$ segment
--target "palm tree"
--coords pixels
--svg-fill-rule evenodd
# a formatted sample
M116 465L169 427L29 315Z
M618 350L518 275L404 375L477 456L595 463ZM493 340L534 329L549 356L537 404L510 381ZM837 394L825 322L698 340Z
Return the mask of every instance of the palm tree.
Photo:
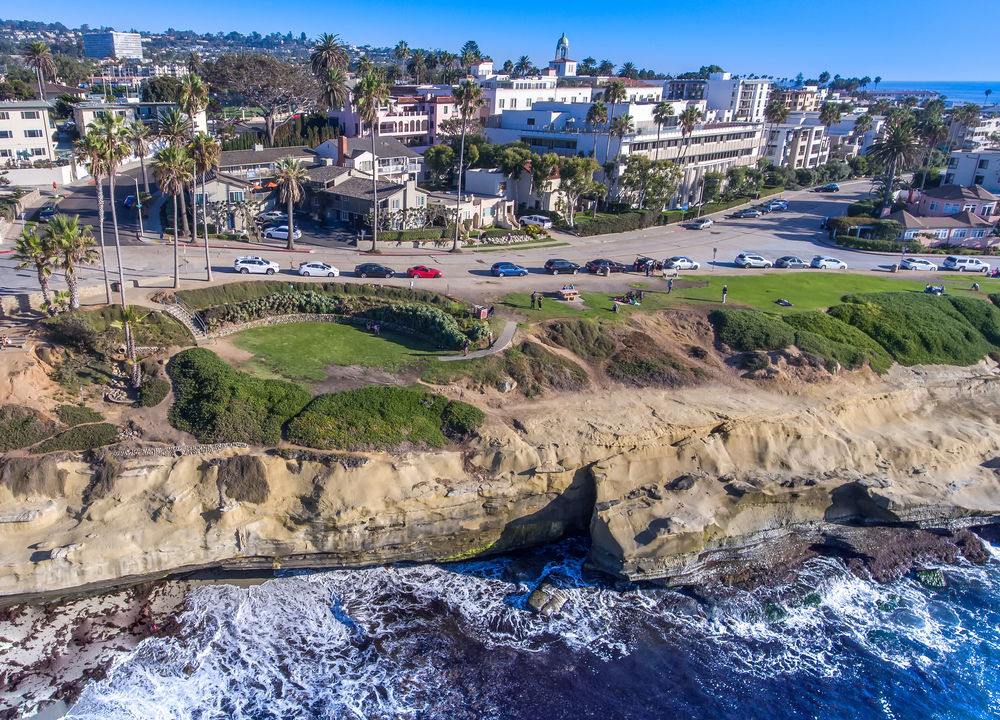
M609 114L609 119L613 120L615 116L615 107L620 102L624 102L627 98L627 94L624 83L618 79L614 81L609 81L603 95L603 99L605 103L610 103L611 107ZM609 125L604 163L608 162L610 151L610 141L612 133Z
M321 79L320 95L319 102L329 109L341 109L347 101L348 90L346 73L342 68L332 67L327 69Z
M989 97L992 93L992 89L987 89L984 91L985 99L984 106L989 103Z
M638 75L638 72L632 62L625 62L621 67L618 73L618 77L625 78L636 79Z
M456 205L456 221L454 241L452 250L457 251L458 247L462 185L464 167L464 151L466 134L469 123L478 112L484 101L482 90L481 86L470 80L465 80L453 93L461 120L461 140L458 170L458 179Z
M100 138L104 156L104 168L108 176L111 205L112 225L114 235L119 276L119 289L122 307L126 306L124 276L115 198L115 179L118 167L132 151L125 136L124 118L114 114L106 113L97 117L88 127L88 134L93 133Z
M826 128L828 136L830 127L834 124L839 123L841 119L841 107L839 103L831 102L826 102L821 105L819 117L820 123Z
M920 145L915 125L912 118L901 117L887 123L888 127L884 138L872 144L866 155L884 164L888 169L887 181L885 185L885 194L884 203L886 207L891 207L893 182L900 164L912 161L920 151Z
M35 41L28 44L25 50L24 55L27 64L35 69L38 83L39 99L43 102L45 98L44 87L45 76L50 74L54 79L55 73L55 64L54 59L49 47L46 43L39 41Z
M765 154L770 141L770 132L774 130L774 126L783 123L787 119L789 111L786 105L780 100L776 98L768 103L764 111L764 117L766 121L770 126L767 130L767 136L765 139Z
M179 98L179 106L187 116L193 133L196 125L195 117L208 105L208 91L203 81L196 75L188 74L182 77ZM192 179L192 241L197 243L197 204L194 200L195 178L193 174Z
M71 216L60 214L51 219L46 229L47 240L52 244L59 266L63 269L66 282L70 295L70 310L76 310L80 307L78 283L76 276L76 268L80 265L92 264L97 261L98 255L90 226L80 226L78 222L79 216Z
M882 76L876 76L874 79L874 90L878 91L877 90L877 88L879 84L882 80Z
M346 71L349 61L349 56L346 48L338 35L334 34L324 33L319 38L310 55L310 63L313 73L321 78L327 69L337 67Z
M190 180L193 174L193 161L188 156L184 148L176 145L168 145L157 152L154 156L153 171L162 192L173 197L174 232L174 288L180 287L179 273L178 235L177 231L178 219L178 196L183 194L186 185Z
M207 212L208 199L206 189L206 174L216 168L220 158L221 148L218 142L206 133L199 132L192 139L188 146L188 154L192 159L195 178L193 184L197 181L197 173L201 175L203 228L205 241L205 254L207 274L207 281L212 282L212 271L210 257ZM195 207L195 216L197 213L197 207Z
M944 122L939 118L935 117L929 117L919 124L918 129L919 134L926 146L923 162L921 164L923 169L920 189L923 193L926 183L927 176L929 173L931 156L934 150L948 134L948 129Z
M96 197L98 213L101 262L106 293L106 303L111 304L111 291L106 259L106 254L104 237L105 209L103 190L103 179L107 172L103 140L95 133L89 133L75 143L77 160L88 166L88 171L95 180Z
M655 155L655 159L659 160L660 140L662 127L670 121L675 115L673 106L669 103L661 100L654 108L652 115L653 119L657 126L657 142Z
M188 117L178 108L171 108L160 113L158 120L159 132L159 137L167 141L170 146L179 147L186 146L192 134L192 126ZM183 192L180 194L182 234L186 236L190 233L186 212L186 201ZM175 225L175 237L177 229Z
M394 49L394 56L399 62L401 66L405 67L407 59L410 57L411 53L410 49L405 40L400 40Z
M126 139L129 143L132 150L132 154L140 159L141 169L143 178L145 193L149 196L150 190L147 169L145 163L145 157L149 153L153 138L148 126L140 120L135 120L125 128L125 133Z
M112 321L110 326L125 330L126 347L132 387L138 389L141 385L141 366L138 361L132 328L140 323L149 313L137 311L134 307L122 308L120 321Z
M25 230L15 242L14 247L13 258L18 262L17 269L33 268L36 272L45 306L51 308L49 281L57 255L56 248L49 238L40 236ZM48 314L52 314L50 309Z
M354 89L356 109L363 122L368 125L371 138L372 164L373 211L372 234L372 252L377 248L378 215L377 181L378 171L378 161L376 149L376 139L378 120L378 111L381 106L388 102L389 94L389 88L379 71L371 70L364 75L356 85Z
M634 133L634 122L632 116L625 114L615 117L611 124L611 134L615 135L619 140L616 156L616 162L620 160L622 143L624 137L629 134ZM616 167L613 181L614 189L617 190L618 178L620 173Z
M420 84L425 77L428 70L428 56L421 50L417 48L412 54L407 64L407 68L410 75L413 79L415 83Z
M596 160L598 129L608 121L608 112L607 107L602 100L598 100L592 104L588 110L586 117L586 123L593 129L594 139L594 146L593 155Z
M529 74L533 65L529 57L525 55L520 57L514 66L514 76L523 77Z
M682 139L686 139L682 156L681 165L683 169L683 159L686 157L690 142L690 138L697 124L702 120L703 116L701 112L694 106L689 106L679 115L679 122L681 129ZM685 188L685 194L687 195L691 189Z
M287 250L294 250L294 204L300 201L303 195L303 185L306 179L306 171L298 160L290 157L282 158L276 165L274 178L278 186L280 200L286 203L288 219L288 235Z

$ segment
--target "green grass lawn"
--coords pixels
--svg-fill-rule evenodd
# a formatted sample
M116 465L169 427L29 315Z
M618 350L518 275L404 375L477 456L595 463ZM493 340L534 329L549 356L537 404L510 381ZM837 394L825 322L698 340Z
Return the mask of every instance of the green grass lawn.
M384 331L378 336L353 326L336 323L295 323L247 330L234 337L233 341L236 346L254 354L254 358L244 365L243 369L265 377L278 376L294 380L318 381L326 378L325 367L332 365L357 365L382 368L394 372L416 364L422 359L452 353L439 351L411 336Z

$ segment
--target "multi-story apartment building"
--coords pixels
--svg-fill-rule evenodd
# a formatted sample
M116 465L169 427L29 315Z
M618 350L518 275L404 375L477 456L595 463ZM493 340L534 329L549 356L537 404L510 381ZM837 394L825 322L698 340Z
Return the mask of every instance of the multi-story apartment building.
M73 109L74 121L78 130L82 136L86 134L88 125L96 118L108 113L113 113L124 118L126 124L136 120L140 120L156 132L159 126L159 119L162 113L177 107L176 103L164 102L127 102L119 103L92 102L76 104ZM207 132L207 121L206 114L203 109L193 118L194 132Z
M451 86L423 85L394 86L388 103L378 110L378 135L392 137L409 146L428 146L440 141L443 123L456 115L456 106ZM337 121L344 134L350 137L358 137L367 132L355 105L353 95L349 95L343 109L329 111L329 117Z
M700 100L705 99L706 95L707 80L701 79L669 79L664 82L664 88L663 99L668 100Z
M378 179L390 182L402 183L420 180L423 174L423 156L394 138L377 136L375 140L375 148L378 158ZM318 157L327 159L337 166L356 169L371 175L373 160L370 137L362 137L350 138L341 136L335 139L325 141L315 148L315 152Z
M705 97L709 109L726 112L725 119L733 121L763 122L765 110L773 82L767 79L748 79L733 77L729 72L711 73L705 87Z
M55 145L53 141L54 125L50 112L52 105L45 101L33 100L29 101L10 101L0 102L0 166L10 166L31 163L40 160L55 160Z
M974 125L965 125L951 116L948 119L949 132L947 140L950 148L962 150L973 150L999 144L992 138L1000 136L1000 116L994 115L980 117Z
M825 129L824 135L829 145L829 159L847 160L852 157L866 154L872 143L881 136L886 119L881 116L873 116L872 128L860 134L854 129L858 117L857 113L842 116L840 121ZM822 126L818 112L790 112L784 124L794 126ZM765 156L771 158L771 152L765 150Z
M143 55L141 36L137 33L106 31L101 32L85 33L83 37L85 56L93 58L141 59Z
M948 185L956 185L970 187L974 185L981 186L991 193L1000 194L1000 149L975 151L955 151L951 153L943 184Z
M816 168L826 163L829 157L829 143L825 135L825 129L822 125L805 123L785 123L768 127L768 137L763 156L777 166L784 166L796 169Z
M296 159L303 164L311 164L316 161L317 153L306 146L297 146L274 148L265 148L261 145L256 145L253 150L233 150L221 152L218 164L218 171L223 174L245 179L258 179L273 177L275 164L284 158L289 157Z
M807 85L800 88L779 88L775 89L774 94L775 98L781 101L790 112L797 111L802 111L807 112L814 111L818 111L821 103L819 88L813 85Z

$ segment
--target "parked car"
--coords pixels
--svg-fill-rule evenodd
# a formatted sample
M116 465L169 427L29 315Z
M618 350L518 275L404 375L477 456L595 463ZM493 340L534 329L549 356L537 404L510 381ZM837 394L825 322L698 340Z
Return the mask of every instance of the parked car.
M283 225L269 228L264 232L264 238L288 239L289 230L287 225ZM301 238L301 232L297 227L294 231L294 239L297 240Z
M901 263L901 268L909 270L934 271L938 270L938 266L930 261L922 258L914 257L905 257Z
M772 211L771 207L766 203L764 204L758 204L753 206L749 209L758 210L763 214L767 214Z
M361 278L374 277L391 278L396 276L395 271L382 265L375 263L365 263L357 266L354 270L354 275Z
M674 256L664 261L663 265L667 268L679 270L697 270L700 268L700 264L685 256Z
M258 216L258 221L263 222L287 221L288 217L286 213L275 210L262 213Z
M551 229L553 226L552 220L546 216L540 215L527 215L519 218L519 222L523 225L533 225L545 229Z
M339 277L340 273L339 269L323 262L313 261L314 262L300 263L298 273L302 276L316 276Z
M772 268L772 263L760 255L752 253L740 253L735 260L736 265L743 268Z
M545 262L544 268L550 275L569 274L578 274L581 266L564 259L550 259Z
M587 271L596 274L609 274L613 272L625 272L629 270L629 266L623 264L609 259L596 259L588 262L585 267Z
M632 269L636 272L646 272L647 266L651 272L656 271L660 264L658 261L653 258L646 256L641 256L636 258L632 265Z
M774 266L777 268L784 268L797 269L806 268L810 265L803 260L795 256L782 256L776 260Z
M261 274L272 275L279 271L280 269L279 263L255 256L240 256L234 262L234 270L242 274Z
M491 272L495 277L516 276L525 276L528 274L528 270L516 264L508 262L496 262L491 268Z
M753 208L747 208L734 213L731 217L739 219L746 218L760 218L763 214L761 211Z
M847 269L847 264L840 260L839 259L827 256L815 256L810 263L811 268L826 269Z
M135 195L128 195L125 199L124 204L124 208L129 209L133 207L137 204L137 199Z
M975 272L988 273L990 270L990 265L975 257L947 256L942 265L942 269L947 270L955 270L961 272Z
M689 228L696 229L706 229L710 227L714 224L713 220L709 218L699 218L687 224Z
M47 204L39 211L38 222L48 222L57 213L57 206L54 204Z
M772 211L787 210L788 206L788 201L782 198L776 198L769 201L764 204Z
M825 185L813 189L813 192L839 192L840 190L838 183L829 183Z
M442 277L442 273L439 269L427 267L423 265L419 265L408 268L407 273L408 277L413 278L438 278Z

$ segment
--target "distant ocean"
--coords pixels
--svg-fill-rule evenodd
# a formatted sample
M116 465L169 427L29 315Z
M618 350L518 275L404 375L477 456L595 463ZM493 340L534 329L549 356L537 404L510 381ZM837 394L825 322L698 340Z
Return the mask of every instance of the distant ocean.
M915 91L922 90L935 91L946 97L946 103L972 103L983 105L986 100L985 91L990 88L993 92L988 99L990 105L1000 102L1000 80L994 81L895 81L887 80L879 83L877 89L882 90ZM875 89L874 85L870 85L864 89L871 91Z

